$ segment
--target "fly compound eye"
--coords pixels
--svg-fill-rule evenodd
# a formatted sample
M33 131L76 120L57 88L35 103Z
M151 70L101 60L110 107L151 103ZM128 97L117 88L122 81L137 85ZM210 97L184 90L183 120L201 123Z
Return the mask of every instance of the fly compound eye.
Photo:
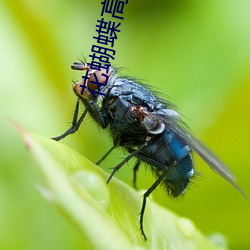
M96 70L94 70L90 71L90 76L87 83L88 88L89 88L94 91L97 90L97 89L99 85L97 84L104 85L106 84L110 76L110 70L107 74L106 71L106 69L101 69L100 71Z
M82 94L82 87L84 84L84 80L82 79L73 86L73 90L77 96L82 97L84 99L88 100L88 97L90 93L88 93L90 92L86 89L85 88Z
M146 116L148 117L145 117L142 123L149 133L154 134L159 134L163 132L165 128L165 125L162 123L158 121L152 117Z
M101 70L93 69L89 67L87 63L75 61L71 66L71 69L76 70L78 70L87 71L85 76L83 76L84 80L82 80L75 84L74 88L73 89L77 96L81 97L84 99L89 100L93 94L93 93L97 93L100 91L100 87L104 86L106 85L111 74L111 72L110 71L106 72L107 70L102 68Z

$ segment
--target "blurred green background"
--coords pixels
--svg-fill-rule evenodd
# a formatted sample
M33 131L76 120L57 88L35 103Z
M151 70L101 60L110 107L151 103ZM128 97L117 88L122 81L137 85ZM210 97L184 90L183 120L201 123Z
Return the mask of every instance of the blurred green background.
M18 134L8 120L8 116L26 129L50 137L59 135L69 127L76 99L72 92L72 79L81 79L81 72L74 72L69 68L72 62L83 55L88 56L94 41L96 20L100 19L101 7L100 1L39 0L35 3L31 1L1 1L0 2L0 177L0 249L81 249L82 237L52 206L42 199L34 187L39 181L39 175ZM249 177L250 101L250 0L172 1L154 1L138 0L129 2L124 9L125 16L114 47L116 51L115 64L127 68L125 74L143 79L165 94L178 106L186 121L198 138L202 140L228 164L237 177L239 185L250 195ZM152 195L156 201L182 216L190 218L206 235L217 231L227 236L230 243L230 249L250 249L250 203L229 184L209 169L201 160L196 157L196 167L203 177L196 179L184 197L175 201L166 196L161 187ZM111 147L112 141L105 131L98 130L92 119L87 119L78 132L62 141L95 162ZM139 173L138 187L146 189L154 180L149 170L142 168ZM106 169L114 166L126 155L117 149L101 166ZM130 184L132 183L132 162L119 171L117 177Z

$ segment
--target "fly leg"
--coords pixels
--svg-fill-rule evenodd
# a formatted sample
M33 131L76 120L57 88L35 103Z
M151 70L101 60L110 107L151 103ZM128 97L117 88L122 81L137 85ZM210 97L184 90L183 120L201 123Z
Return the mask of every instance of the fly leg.
M116 145L112 146L111 150L110 148L109 151L95 164L98 165L111 153L116 146L114 146Z
M107 125L106 118L99 108L97 104L95 102L91 100L86 106L86 108L78 120L79 104L80 100L78 99L76 103L71 127L64 133L62 135L52 138L54 140L58 141L64 138L70 134L75 133L79 128L87 113L88 112L90 112L94 119L100 124L102 128L105 128Z
M166 174L166 172L163 172L163 174L161 174L149 189L144 193L143 197L143 201L141 210L140 215L140 229L142 234L144 238L144 240L147 240L146 234L145 234L143 226L143 219L146 205L146 201L147 197L151 194L162 181Z
M140 146L137 150L135 150L128 155L125 159L114 168L107 181L107 185L108 184L116 172L127 162L139 152L148 144L146 143L144 143L144 144Z
M137 160L135 165L133 169L133 186L136 190L137 188L136 186L137 172L140 166L141 162L140 160Z
M88 108L85 109L78 121L77 122L78 117L79 105L79 98L76 103L71 127L64 133L62 135L52 138L54 140L58 141L62 139L70 134L71 134L77 131L79 128L82 122L88 111Z
M89 101L87 106L86 109L88 108L88 110L93 119L104 129L108 126L108 124L106 116L100 109L96 102L92 100L90 101Z

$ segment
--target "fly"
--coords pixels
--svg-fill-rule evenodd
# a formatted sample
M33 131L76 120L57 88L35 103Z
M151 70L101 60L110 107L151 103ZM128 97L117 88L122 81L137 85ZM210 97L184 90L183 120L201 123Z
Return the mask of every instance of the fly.
M52 139L57 141L78 130L87 113L104 129L109 129L113 139L113 146L98 163L108 156L113 149L117 147L121 147L125 148L128 154L122 162L115 166L107 181L108 184L116 172L127 162L134 157L137 159L134 169L134 187L136 180L136 172L142 163L148 164L157 178L148 190L144 193L140 216L140 229L145 240L146 236L143 226L143 218L146 206L147 197L152 193L159 184L163 185L170 196L176 197L184 193L195 173L194 164L192 157L192 151L196 152L211 168L229 182L240 192L246 197L244 193L236 183L236 179L232 173L220 159L202 143L191 134L181 119L180 114L175 110L175 106L168 101L159 98L144 85L126 77L119 77L115 68L110 67L108 72L100 71L89 69L88 65L82 62L74 62L71 68L77 70L88 70L88 80L83 92L83 79L74 85L73 90L78 98L76 104L71 127L63 134ZM91 93L97 89L97 85L93 83L94 77L95 72L99 83L102 85L100 89L103 94L95 98ZM80 101L84 104L85 108L84 112L78 117ZM102 76L106 73L106 77Z

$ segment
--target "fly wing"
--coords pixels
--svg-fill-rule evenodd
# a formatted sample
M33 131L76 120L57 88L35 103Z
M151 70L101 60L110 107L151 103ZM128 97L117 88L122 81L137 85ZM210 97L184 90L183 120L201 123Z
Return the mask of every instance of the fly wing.
M196 138L190 134L188 134L184 138L190 147L207 163L212 169L223 177L228 181L234 185L236 181L236 179L234 175L230 170L225 164L224 162L223 162L209 149L200 141Z
M209 149L201 142L187 131L186 129L181 126L176 125L174 126L169 125L171 126L169 127L180 136L197 154L210 166L212 170L213 170L220 175L235 187L241 194L247 198L248 198L241 188L237 185L235 176L233 174L225 164Z
M190 133L183 122L182 122L178 116L174 115L168 115L171 113L167 110L165 110L158 112L160 113L156 112L152 115L156 118L157 116L160 122L164 123L166 127L168 127L172 130L194 150L211 168L213 170L220 175L235 187L241 194L247 198L248 198L241 188L237 185L235 176L233 174L225 164L209 149L201 142Z

